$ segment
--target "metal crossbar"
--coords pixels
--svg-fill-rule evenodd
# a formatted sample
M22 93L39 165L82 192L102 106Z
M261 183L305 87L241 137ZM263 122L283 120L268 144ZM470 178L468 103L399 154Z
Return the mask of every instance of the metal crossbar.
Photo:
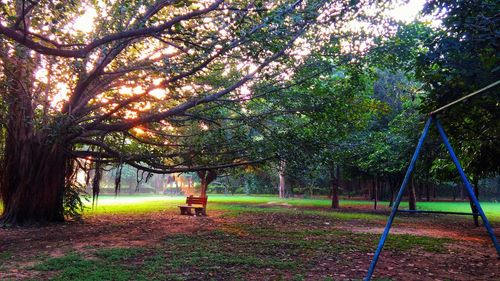
M419 210L397 210L397 212L410 213L421 213L440 214L444 214L461 215L465 215L478 216L481 214L477 213L458 212L439 211L435 211Z
M494 87L500 84L500 80L497 81L485 87L467 95L463 97L445 105L429 113L430 116L434 115L443 110L471 97L484 92L489 89Z

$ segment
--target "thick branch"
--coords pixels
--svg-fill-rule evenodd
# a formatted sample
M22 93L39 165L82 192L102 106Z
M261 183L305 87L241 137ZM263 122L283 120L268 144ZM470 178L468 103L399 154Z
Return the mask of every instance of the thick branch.
M262 63L252 72L242 78L230 86L220 91L202 98L192 99L178 106L172 108L166 111L155 114L151 114L137 119L113 124L93 124L92 128L93 130L112 131L122 131L130 129L138 125L153 122L157 122L172 116L181 115L188 110L198 105L212 102L240 87L255 77L255 75L272 62L276 60L280 57L285 54L286 51L304 31L304 27L294 35L284 47Z

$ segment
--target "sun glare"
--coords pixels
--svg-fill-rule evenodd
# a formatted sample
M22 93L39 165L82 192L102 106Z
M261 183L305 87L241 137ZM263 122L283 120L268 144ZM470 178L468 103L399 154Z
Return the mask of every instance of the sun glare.
M161 100L165 99L167 92L163 89L155 89L151 91L150 90L149 94L154 97L160 100Z
M85 13L76 19L73 24L73 29L76 31L80 31L84 33L88 33L92 31L94 27L94 21L97 16L97 12L96 11L93 7L87 7L89 6L85 7Z
M131 130L137 135L144 135L146 133L142 128L136 127Z
M57 108L61 107L62 103L63 102L67 100L68 100L69 88L67 84L61 82L56 84L57 94L52 98L51 102L51 106Z

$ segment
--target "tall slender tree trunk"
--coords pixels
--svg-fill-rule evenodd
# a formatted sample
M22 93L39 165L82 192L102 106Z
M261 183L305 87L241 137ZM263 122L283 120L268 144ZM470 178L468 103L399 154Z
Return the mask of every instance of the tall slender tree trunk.
M415 185L413 177L412 178L410 181L410 183L408 189L409 210L416 210L416 198Z
M134 178L130 177L129 177L127 181L128 183L129 188L128 189L128 194L130 195L134 194L136 187L137 182L136 181Z
M349 181L344 181L344 185L345 185L348 191L348 197L350 200L354 192L354 190L358 190L353 186L352 181L353 180L347 180Z
M373 187L375 179L374 178L370 180L367 180L365 183L365 187L367 191L367 200L373 200L373 196L372 195L373 191ZM371 182L371 186L370 184Z
M281 161L279 167L279 188L278 186L279 192L279 198L285 198L285 188L286 184L285 179L285 169L286 165L284 161Z
M176 179L174 179L175 189L175 193L176 195L180 194L180 189L178 180L180 179L178 178Z
M478 183L478 179L476 178L475 178L473 180L473 190L476 197L477 199L479 195ZM475 205L469 195L469 200L471 208L472 213L477 214L478 212L477 206ZM474 215L473 218L475 226L478 227L479 225L479 219L478 215Z
M418 184L418 201L422 201L423 195L423 182L420 181Z
M332 164L330 167L330 171L331 191L331 206L334 210L339 208L339 184L340 180L339 179L340 173L340 169L338 165L335 169L335 165Z
M357 193L358 191L360 196L361 195L363 191L363 190L361 186L361 178L358 174L357 179L357 181L358 185L356 191L357 189Z
M396 178L395 180L392 176L389 181L390 194L390 198L389 207L392 207L394 202L394 193L395 187L397 183Z
M377 187L378 179L376 176L373 181L373 186L372 184L373 192L374 203L374 207L375 211L377 209L378 193L377 189L378 189Z

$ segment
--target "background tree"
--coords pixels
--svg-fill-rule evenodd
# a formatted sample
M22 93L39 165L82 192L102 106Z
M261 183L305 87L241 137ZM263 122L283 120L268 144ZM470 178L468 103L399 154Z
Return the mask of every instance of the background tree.
M418 69L420 77L426 84L429 93L422 110L429 112L496 81L500 80L499 61L499 36L500 19L498 15L500 4L496 1L428 1L424 11L429 14L437 13L442 21L443 28L428 45L429 51L419 62ZM480 179L487 176L496 175L500 172L500 164L497 159L500 155L499 109L498 102L500 97L498 90L493 89L489 92L452 107L443 112L439 116L452 143L456 150L467 175L469 175L477 197L479 192L478 184Z

